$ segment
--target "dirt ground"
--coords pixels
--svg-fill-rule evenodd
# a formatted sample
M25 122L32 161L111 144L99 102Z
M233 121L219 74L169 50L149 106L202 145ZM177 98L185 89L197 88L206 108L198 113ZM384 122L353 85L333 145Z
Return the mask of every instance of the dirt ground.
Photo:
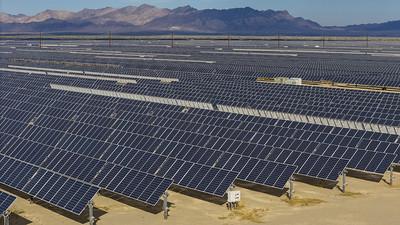
M400 204L400 174L397 172L394 186L390 186L383 181L377 183L348 177L347 193L343 194L336 188L332 190L301 183L295 181L295 199L290 201L284 196L278 197L242 188L236 188L242 191L242 201L238 209L229 212L224 205L220 205L181 194L170 190L170 217L164 221L162 212L153 212L131 204L127 204L108 197L100 196L95 197L95 214L98 218L97 225L221 225L251 225L255 224L304 225L366 225L399 224L400 218L399 208ZM81 217L74 217L54 208L41 204L30 204L26 199L18 198L12 209L10 225L67 225L88 224L86 211Z

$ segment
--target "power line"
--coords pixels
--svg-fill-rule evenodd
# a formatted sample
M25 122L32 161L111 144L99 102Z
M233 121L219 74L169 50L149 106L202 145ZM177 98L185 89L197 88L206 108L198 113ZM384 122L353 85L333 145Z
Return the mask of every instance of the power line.
M172 32L171 35L171 47L174 48L174 32Z
M111 33L110 31L108 36L109 42L109 47L110 49L112 42L112 38Z

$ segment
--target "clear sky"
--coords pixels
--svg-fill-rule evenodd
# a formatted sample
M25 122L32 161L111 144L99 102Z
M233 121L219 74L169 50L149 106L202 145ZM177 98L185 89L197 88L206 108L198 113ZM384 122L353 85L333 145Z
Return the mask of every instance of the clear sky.
M293 16L299 16L316 21L323 25L343 25L378 22L385 22L391 20L400 20L400 0L0 0L0 11L15 14L21 13L29 15L35 14L46 9L56 9L76 11L86 8L100 8L108 6L115 7L121 7L131 5L139 5L144 3L154 5L159 7L172 8L185 5L190 5L198 9L211 8L229 8L249 6L258 9L265 10L263 9L288 10Z

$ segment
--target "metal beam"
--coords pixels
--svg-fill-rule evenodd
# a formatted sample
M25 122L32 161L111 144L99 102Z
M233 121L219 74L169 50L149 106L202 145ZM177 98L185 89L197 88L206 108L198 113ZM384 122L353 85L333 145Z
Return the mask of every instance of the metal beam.
M394 177L394 167L392 164L390 167L390 172L389 185L393 186L391 185L393 185Z
M167 220L169 215L168 203L168 199L169 193L167 192L166 191L163 195L163 207L164 215L164 219Z
M346 178L347 172L345 169L342 173L342 190L341 190L344 194L346 191L346 185L347 187Z
M292 176L289 180L289 184L288 197L290 201L293 197L294 189L294 179Z
M95 223L95 218L93 212L94 203L92 199L88 204L89 216L89 221L90 225L94 225Z
M11 213L8 209L7 212L6 210L3 214L4 221L4 225L9 225L9 217Z

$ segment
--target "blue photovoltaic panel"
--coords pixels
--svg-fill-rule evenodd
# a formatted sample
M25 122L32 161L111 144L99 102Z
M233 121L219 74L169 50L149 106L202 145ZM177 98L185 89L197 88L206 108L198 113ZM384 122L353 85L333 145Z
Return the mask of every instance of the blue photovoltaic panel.
M16 189L36 198L78 215L80 215L88 203L95 195L98 192L99 188L67 177L44 169L39 168L23 162L4 156L0 155L0 183Z
M4 192L0 191L0 215L5 214L3 213L9 209L9 208L13 203L16 199L16 197L8 194Z
M350 160L322 156L313 154L302 154L300 158L294 164L299 166L296 173L305 176L326 180L332 181L336 181L340 175L347 166Z
M283 189L286 183L293 175L296 170L296 166L284 164L242 156L233 154L225 153L223 157L228 157L220 160L217 166L222 168L231 170L239 173L238 179L249 182L271 187L279 189Z
M202 165L189 162L181 160L173 159L168 159L164 165L161 168L157 174L164 177L168 178L173 179L175 184L182 187L202 192L213 195L223 196L238 176L238 172L231 171Z
M362 171L369 171L374 173L381 174L383 175L394 162L397 155L393 154L387 154L379 152L363 151L358 151L356 157L362 160L351 160L349 164L349 168L350 168Z
M4 156L0 155L0 183L1 183L10 187L20 190L26 185L35 174L37 172L38 168L28 164L18 161L12 159Z
M93 198L99 190L99 188L76 180L71 179L61 175L42 169L41 168L28 184L24 187L22 191L36 198L78 215L80 215L87 205Z
M101 187L109 191L117 193L144 203L152 205L156 205L163 193L165 193L168 189L172 183L172 180L146 173L123 167L116 165L110 164L106 164L105 166L92 183Z
M41 165L44 168L52 171L57 172L69 177L75 178L82 181L89 182L93 179L103 166L106 162L91 158L81 155L59 149L57 151L53 151L47 161Z

